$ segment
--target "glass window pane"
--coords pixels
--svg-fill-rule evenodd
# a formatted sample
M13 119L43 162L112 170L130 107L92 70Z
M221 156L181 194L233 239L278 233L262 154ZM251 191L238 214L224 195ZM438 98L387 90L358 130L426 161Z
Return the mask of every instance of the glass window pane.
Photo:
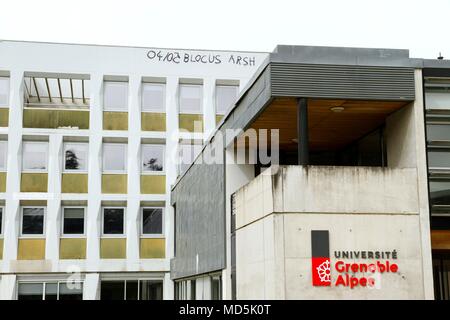
M431 204L434 205L450 205L450 181L430 181L430 196Z
M142 145L142 171L163 171L164 167L164 145Z
M180 113L202 113L202 85L180 85Z
M142 90L142 111L160 112L164 112L165 108L165 85L163 84L143 83Z
M45 300L56 300L58 299L57 294L58 284L56 283L45 283Z
M216 113L219 114L225 114L235 101L237 97L238 93L238 87L236 86L217 86L216 89Z
M143 210L142 217L143 221L142 222L143 234L162 234L162 219L163 213L162 215L163 209L161 208L144 208Z
M104 171L126 171L126 144L105 144L103 148L104 166Z
M69 282L65 283L60 283L59 286L59 300L82 300L83 290L83 284L80 282Z
M111 82L107 81L109 82L104 82L104 107L106 110L121 111L127 111L128 107L128 82Z
M427 90L425 94L426 108L429 109L450 109L450 91L448 90L431 91Z
M37 235L42 235L44 232L44 208L23 208L22 230L22 234Z
M140 283L139 294L140 300L162 300L163 298L163 282L161 281L149 280L141 280Z
M221 277L219 276L213 276L215 277L211 277L211 299L214 300L221 300Z
M430 141L436 140L445 141L450 141L450 124L448 125L442 125L428 124L427 127L427 140ZM450 110L450 105L449 108Z
M7 143L4 141L0 141L0 170L4 170L6 169L7 155Z
M43 298L43 283L19 283L18 286L18 300L42 300Z
M104 209L104 214L103 233L106 234L123 234L124 232L124 209L122 208L106 208L108 209Z
M0 208L0 233L3 233L2 224L3 226L3 208Z
M73 144L69 143L65 145L65 170L86 170L87 168L88 152L87 154L88 148L88 144Z
M64 208L64 212L63 231L64 234L84 234L84 208Z
M103 300L124 300L125 281L101 281L101 295L100 299Z
M0 106L8 106L9 104L9 89L10 91L9 84L9 78L5 77L0 77Z
M47 159L48 143L43 143L23 142L23 170L47 170Z
M136 280L127 280L126 283L126 300L138 300L138 281Z
M429 149L428 152L428 159L429 167L432 168L450 168L450 149Z

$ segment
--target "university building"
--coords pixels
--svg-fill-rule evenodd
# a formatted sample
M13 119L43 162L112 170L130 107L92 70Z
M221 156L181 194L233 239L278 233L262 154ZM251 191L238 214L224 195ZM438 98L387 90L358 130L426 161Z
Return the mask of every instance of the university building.
M278 46L272 53L148 48L0 41L0 299L12 300L99 299L121 300L200 299L450 299L450 61L410 58L408 50L290 46Z

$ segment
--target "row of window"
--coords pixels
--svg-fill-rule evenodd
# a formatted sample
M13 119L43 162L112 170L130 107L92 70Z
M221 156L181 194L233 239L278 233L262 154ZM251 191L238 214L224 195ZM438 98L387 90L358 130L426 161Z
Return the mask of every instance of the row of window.
M22 171L27 172L46 172L48 168L48 142L38 141L23 141L22 164ZM70 142L64 143L63 172L87 172L88 168L89 144L84 142ZM127 144L121 143L104 143L103 146L102 168L103 172L122 173L127 172ZM161 144L142 144L141 149L141 172L163 174L165 171L165 145ZM180 173L184 171L192 162L201 150L202 145L198 144L180 144L178 157L179 169ZM5 171L7 164L7 141L0 141L0 171Z
M20 235L28 237L39 236L45 235L45 225L46 207L22 207L21 216ZM62 223L61 227L62 235L67 237L80 236L85 236L86 228L86 207L62 207ZM141 230L141 235L145 237L154 237L162 236L164 232L164 208L158 207L143 207L141 210L140 224ZM102 235L107 236L121 236L125 235L125 208L117 207L104 207L102 210ZM3 212L3 208L0 208L0 230L2 230Z
M100 286L100 300L163 300L163 280L148 280L140 279L138 280L102 280ZM17 300L82 300L83 296L83 281L49 281L47 282L18 282Z
M104 81L103 102L105 111L117 111L126 112L128 109L128 82L122 81ZM160 112L164 113L166 108L165 97L165 83L144 83L142 85L141 107L143 112ZM203 86L194 84L179 84L179 113L202 113L203 103ZM234 102L237 97L239 90L238 85L216 85L215 96L216 114L225 114ZM63 102L61 91L61 82L56 79L49 79L45 78L45 89L41 89L41 94L39 94L39 89L40 85L36 84L36 78L32 82L31 77L28 86L25 82L26 91L37 96L41 100L41 95L50 93L52 87L54 87L55 97L60 95ZM0 106L8 106L9 102L9 78L5 77L0 77ZM83 89L85 91L84 80L83 82ZM55 80L53 86L51 80ZM85 93L83 90L83 97Z
M430 200L431 210L432 214L444 214L446 215L450 213L450 81L443 79L426 79L425 84L426 127L429 176Z
M23 141L22 171L46 171L48 167L48 142ZM89 147L88 143L81 143L64 143L63 171L68 172L75 171L86 172L88 168L88 151ZM127 144L119 143L103 143L103 172L125 172L127 167ZM143 144L141 150L141 170L144 172L164 172L165 154L165 146L161 144ZM0 141L0 170L6 170L7 141Z

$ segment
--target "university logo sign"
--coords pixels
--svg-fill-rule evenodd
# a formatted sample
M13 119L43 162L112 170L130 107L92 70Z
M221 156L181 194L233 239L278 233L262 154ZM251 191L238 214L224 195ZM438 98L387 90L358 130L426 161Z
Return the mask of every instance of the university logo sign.
M313 230L311 232L312 266L312 278L314 286L331 286L331 263L330 259L329 236L329 231L321 230Z
M397 251L383 251L379 250L375 251L370 250L366 251L334 251L333 261L330 257L330 251L329 230L311 230L312 274L312 282L313 286L331 286L333 282L336 287L340 286L352 288L359 286L364 287L375 287L381 280L380 275L388 273L397 273L399 268L397 263L391 260L397 260ZM351 259L353 262L346 262L345 259ZM365 262L354 262L354 260L362 260Z

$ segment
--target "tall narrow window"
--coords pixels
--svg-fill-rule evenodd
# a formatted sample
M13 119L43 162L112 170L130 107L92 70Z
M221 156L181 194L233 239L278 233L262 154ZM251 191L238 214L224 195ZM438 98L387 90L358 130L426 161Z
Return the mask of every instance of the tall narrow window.
M165 112L165 84L149 83L142 83L142 111L147 112Z
M117 172L121 173L126 172L127 158L127 144L111 143L107 143L109 144L104 144L103 149L103 172Z
M88 143L64 143L64 171L87 171L88 157Z
M103 235L124 235L124 208L103 208Z
M160 145L144 144L142 147L142 172L164 172L164 145Z
M63 235L71 236L76 235L84 235L85 231L85 208L65 207L63 210Z
M128 82L122 82L104 81L104 109L108 111L121 111L126 112L128 109Z
M5 141L0 141L0 171L4 171L6 170L7 160L7 142Z
M23 142L23 152L22 167L23 171L47 171L48 153L48 142Z
M10 91L9 82L9 78L7 77L0 77L0 106L8 106L9 104L9 89Z
M142 208L142 235L159 235L163 233L163 208Z
M235 101L238 95L238 86L224 85L219 85L217 86L216 87L216 113L221 115L226 114L227 110L228 111Z
M22 210L22 222L21 235L44 235L44 222L45 208L41 207L23 207Z
M4 208L0 207L0 234L3 234L3 209Z
M182 84L180 86L180 90L179 97L180 95L179 103L180 113L195 114L202 113L202 85L192 85Z

